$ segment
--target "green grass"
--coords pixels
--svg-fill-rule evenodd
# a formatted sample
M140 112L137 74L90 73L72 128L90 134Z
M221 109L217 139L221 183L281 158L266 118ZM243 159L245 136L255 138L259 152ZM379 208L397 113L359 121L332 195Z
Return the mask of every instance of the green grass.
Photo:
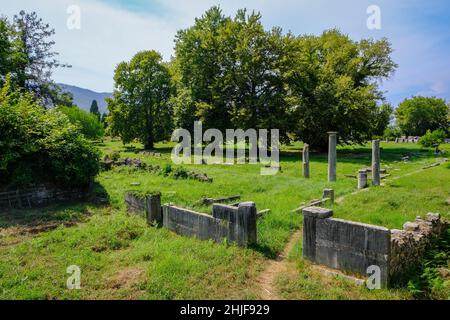
M226 298L247 299L258 298L260 294L255 282L267 259L274 258L285 246L293 231L301 228L302 216L290 211L311 200L320 198L325 187L334 188L337 197L345 196L344 201L333 207L337 217L399 228L405 222L430 211L439 212L445 216L450 215L445 201L449 196L450 171L448 165L400 178L438 160L431 151L420 151L416 145L382 144L382 165L391 175L385 186L353 195L357 181L343 175L356 173L358 169L370 166L370 146L340 148L338 152L338 182L327 183L327 154L311 154L311 180L302 178L299 144L284 147L281 158L282 172L275 176L260 176L260 165L182 165L188 170L207 173L214 181L209 183L186 179L177 179L143 171L123 168L101 173L97 178L96 193L108 195L109 204L103 207L92 204L76 204L58 205L40 209L0 213L0 298L24 299L132 298L137 299L203 299ZM239 195L243 201L255 201L258 210L271 209L271 213L258 221L258 245L247 249L182 237L165 230L146 227L144 219L126 215L123 201L125 192L131 190L146 192L161 191L163 203L172 203L210 214L211 207L200 204L202 197L216 198ZM279 280L283 298L357 298L390 299L411 297L406 292L388 291L373 293L346 283L340 284L332 279L330 283L311 269L297 255L296 259L303 267L295 269L294 277ZM119 150L121 157L142 158L146 163L163 167L170 162L171 144L156 145L162 154L162 158L143 156L115 141L107 141L99 145L105 155ZM82 290L67 290L65 284L67 278L66 269L72 263L81 267ZM404 155L412 155L408 162L401 161ZM55 224L62 224L54 230Z

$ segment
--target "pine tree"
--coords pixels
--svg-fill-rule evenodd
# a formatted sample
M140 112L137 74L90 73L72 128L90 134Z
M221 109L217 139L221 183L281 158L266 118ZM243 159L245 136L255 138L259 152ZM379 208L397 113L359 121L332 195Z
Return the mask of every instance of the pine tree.
M100 122L101 118L101 113L100 115L98 104L96 100L93 100L91 104L90 111L90 113L94 114Z

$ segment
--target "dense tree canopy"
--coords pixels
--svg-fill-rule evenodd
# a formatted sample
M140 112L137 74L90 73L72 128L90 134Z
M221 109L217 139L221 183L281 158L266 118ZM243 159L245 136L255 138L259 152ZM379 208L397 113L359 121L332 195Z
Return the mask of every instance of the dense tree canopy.
M378 88L377 81L388 76L394 71L396 66L390 58L391 49L389 43L384 39L378 41L366 40L356 42L336 30L325 31L321 36L304 36L293 39L289 59L290 63L286 73L287 82L292 91L292 96L296 123L293 129L295 137L309 143L317 148L324 148L327 144L327 131L338 131L340 143L361 143L371 138L374 134L384 131L383 125L387 127L386 117L390 116L389 109L381 109L382 95Z
M87 112L75 106L71 107L59 106L58 110L65 114L69 118L70 122L78 127L80 131L86 138L91 139L99 139L103 137L104 133L104 125L100 121L95 114Z
M233 19L224 16L218 7L213 7L195 22L194 26L178 32L176 39L176 55L174 66L178 73L177 78L183 101L189 101L176 110L183 113L176 113L177 120L186 117L190 123L192 116L203 121L205 128L217 128L222 130L233 127L246 128L284 128L288 110L284 107L287 90L280 74L280 66L283 62L284 49L283 38L280 28L266 32L261 23L261 16L256 13L247 14L245 10L240 10Z
M171 94L171 79L168 67L162 63L162 58L160 54L154 51L145 51L137 53L129 62L123 62L118 65L115 71L115 89L112 98L108 100L108 106L110 115L109 120L109 129L112 134L120 136L124 143L137 139L143 143L146 149L150 149L154 147L155 142L169 138L171 134L172 124L172 113L169 102Z
M397 124L405 135L417 136L421 136L427 133L428 130L434 131L440 129L448 132L450 123L449 118L450 108L443 99L417 96L402 101L396 110L396 116Z
M184 97L180 100L175 99L175 119L181 124L192 122L192 118L202 120L206 128L217 128L223 130L227 128L280 128L281 139L298 138L317 148L326 146L327 131L339 131L340 143L362 143L376 134L381 135L388 124L393 109L383 106L383 98L378 86L379 80L389 77L397 67L390 57L392 50L387 39L354 41L336 30L329 30L318 36L302 36L296 37L289 33L284 35L279 27L268 31L263 28L260 15L256 13L247 14L246 10L240 10L234 18L224 16L218 7L212 7L188 29L179 31L176 37L176 57L172 64L179 95Z

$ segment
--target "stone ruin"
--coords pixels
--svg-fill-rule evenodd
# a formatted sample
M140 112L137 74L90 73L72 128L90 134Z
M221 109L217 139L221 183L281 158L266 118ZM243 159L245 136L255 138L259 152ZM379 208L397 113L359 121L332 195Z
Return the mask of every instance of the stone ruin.
M225 239L240 246L248 246L256 243L257 234L256 227L256 223L258 216L256 205L252 202L242 202L232 206L221 204L213 203L212 215L197 212L187 209L174 206L170 204L161 205L161 195L157 193L142 195L132 192L128 192L125 196L125 201L128 212L140 215L146 218L149 225L156 226L162 226L180 235L186 236L195 237L201 240L212 240L219 243Z
M443 235L449 227L449 223L444 220L442 220L439 214L432 213L428 213L424 219L418 216L414 222L408 222L404 224L403 230L391 229L391 241L390 278L402 283L410 270L415 268L418 262L418 258L423 256L425 252L432 242L435 239Z
M381 285L385 288L405 281L411 271L417 264L434 239L440 238L449 227L449 223L441 219L438 214L428 213L425 219L418 217L415 222L406 222L403 230L392 230L382 227L333 218L333 210L317 207L308 207L303 210L304 219L303 226L303 256L314 263L321 264L334 269L355 273L365 277L368 277L367 271L369 267L376 266L380 268L381 274Z

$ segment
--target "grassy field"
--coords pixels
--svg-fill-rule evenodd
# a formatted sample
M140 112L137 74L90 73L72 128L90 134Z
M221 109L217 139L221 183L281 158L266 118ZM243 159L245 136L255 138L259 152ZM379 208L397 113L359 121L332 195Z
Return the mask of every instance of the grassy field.
M327 183L327 154L311 154L311 179L301 178L300 144L284 147L281 158L282 172L274 176L260 176L260 165L183 165L186 169L205 173L213 179L212 183L168 177L144 171L123 168L102 172L97 178L96 192L108 195L109 204L78 203L52 206L44 209L18 210L0 213L0 299L96 299L101 298L124 299L256 299L262 296L261 290L257 284L269 261L277 256L285 247L294 231L301 229L302 216L290 211L311 200L320 198L325 187L334 188L339 202L333 206L337 217L397 228L407 221L431 211L450 218L450 210L446 201L450 195L450 164L419 172L423 166L440 161L431 151L420 150L417 145L382 143L382 168L386 168L390 176L384 182L384 186L353 194L357 181L344 175L355 175L358 169L370 166L370 146L338 148L338 182ZM202 197L222 197L240 195L243 201L255 201L258 210L271 209L271 213L258 221L258 245L252 248L245 249L224 243L220 244L181 237L166 230L147 227L142 218L127 216L123 203L124 193L129 190L161 191L163 203L172 203L209 214L211 208L201 204ZM323 276L301 258L301 242L297 242L290 253L291 268L276 278L276 287L283 299L405 299L413 297L406 289L371 291L354 285L347 281ZM165 168L170 162L170 144L156 145L162 154L160 158L142 155L116 141L108 141L99 146L105 155L119 150L121 157L139 158L150 164ZM81 269L81 290L67 290L66 285L66 267L77 264ZM410 156L408 161L401 160L405 156ZM444 146L447 153L450 147Z

